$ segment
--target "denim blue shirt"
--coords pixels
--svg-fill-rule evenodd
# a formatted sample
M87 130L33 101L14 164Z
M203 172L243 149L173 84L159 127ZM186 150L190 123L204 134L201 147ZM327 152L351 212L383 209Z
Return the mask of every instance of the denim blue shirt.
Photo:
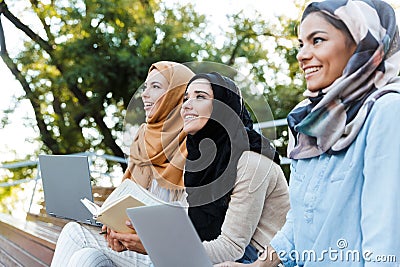
M291 209L288 214L286 223L271 241L271 245L277 252L285 266L364 266L400 266L400 108L400 94L390 93L380 98L373 107L356 139L347 150L335 155L324 154L310 159L293 160L291 166L291 176L289 186Z

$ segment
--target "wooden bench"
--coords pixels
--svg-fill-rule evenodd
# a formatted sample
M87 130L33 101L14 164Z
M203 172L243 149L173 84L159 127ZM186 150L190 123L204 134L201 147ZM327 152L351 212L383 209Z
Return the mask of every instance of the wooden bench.
M27 267L46 266L50 266L56 245L57 240L62 228L69 220L48 216L45 211L44 204L42 202L42 208L39 214L28 213L25 220L15 218L10 215L0 213L0 267L27 266ZM93 193L95 202L101 205L114 188L110 187L93 187Z
M4 214L0 214L0 264L7 266L49 266L51 262L55 248L56 242L62 227L40 221L34 222L17 219L9 215Z

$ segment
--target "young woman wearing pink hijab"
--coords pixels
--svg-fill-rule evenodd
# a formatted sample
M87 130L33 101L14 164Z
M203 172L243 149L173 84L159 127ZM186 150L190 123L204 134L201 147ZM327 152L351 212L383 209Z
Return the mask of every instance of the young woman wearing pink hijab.
M400 92L400 38L394 10L388 3L378 0L328 0L309 4L303 14L300 26L299 37L300 46L297 58L305 76L307 87L305 94L308 98L290 112L288 119L292 144L289 148L289 156L292 160L289 190L291 207L285 225L275 236L260 259L250 266L276 266L280 264L287 266L347 266L351 267L388 266L397 266L400 259L400 207L398 195L400 188L400 140L399 136ZM224 263L217 266L242 266L236 263Z

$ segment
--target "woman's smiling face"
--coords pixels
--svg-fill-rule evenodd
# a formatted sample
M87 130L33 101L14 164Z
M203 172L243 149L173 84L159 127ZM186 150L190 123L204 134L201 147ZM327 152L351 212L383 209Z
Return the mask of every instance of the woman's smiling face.
M181 110L181 115L184 121L184 125L183 129L187 134L194 135L205 126L207 122L211 115L213 108L213 103L214 95L211 86L210 82L205 79L201 78L193 81L188 87L186 91L183 104Z
M141 95L144 106L145 114L147 118L151 118L156 111L162 99L162 96L167 92L169 84L167 80L157 69L153 69L148 75L146 80L144 84L144 90Z
M299 36L300 48L297 57L301 68L305 74L307 89L313 92L323 89L331 85L335 80L341 76L346 65L356 48L356 44L348 41L350 37L346 36L345 32L336 28L330 23L318 12L312 12L301 23L299 31Z

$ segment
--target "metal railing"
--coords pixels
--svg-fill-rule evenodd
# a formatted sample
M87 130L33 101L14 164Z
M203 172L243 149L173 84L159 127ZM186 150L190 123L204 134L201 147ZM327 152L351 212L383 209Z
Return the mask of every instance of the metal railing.
M103 154L97 154L93 152L83 152L79 153L75 153L71 155L79 155L88 156L89 161L89 165L92 165L93 160L91 160L95 157L103 158L106 160L113 161L126 164L127 162L125 158L123 158L111 155ZM24 161L12 163L2 164L0 164L0 168L5 169L15 169L23 167L36 166L37 169L39 169L39 164L38 160L34 161ZM32 181L33 180L39 180L40 178L40 172L38 171L35 177L36 178L29 178L0 183L0 187L8 187Z
M18 185L32 181L35 182L29 204L28 213L30 212L33 204L35 194L37 189L38 183L41 179L40 172L40 165L38 160L34 161L25 161L0 165L0 168L9 169L14 169L24 167L36 166L37 171L35 178L29 178L17 180L14 180L10 182L0 183L0 187L9 187ZM112 155L102 154L97 154L93 152L82 152L80 153L71 154L74 155L87 156L89 161L89 166L93 166L94 158L102 158L106 160L113 161L126 164L127 162L125 158L117 157ZM97 170L91 170L91 174L95 174ZM102 175L110 175L106 174L102 173Z
M0 187L10 187L18 185L29 182L34 180L35 183L30 201L28 212L30 212L33 204L34 198L38 183L41 178L39 168L40 168L38 160L34 161L24 161L12 163L4 164L0 164L0 169L14 169L23 167L36 166L37 172L35 178L29 178L0 183ZM92 166L94 159L98 157L106 160L127 164L127 159L111 155L103 154L97 154L93 152L74 153L73 155L83 155L88 157L89 161L89 166ZM288 125L286 119L278 119L278 120L263 122L254 124L254 128L261 133L261 129L284 126ZM284 156L281 160L281 164L289 164L290 160ZM95 173L95 170L91 170L91 173ZM102 173L102 175L108 175L103 173Z
M253 127L259 132L261 132L261 129L272 128L283 126L287 126L287 120L285 119L279 119L277 120L269 121L257 123L255 123ZM285 165L290 164L290 159L286 157L282 156L281 161L281 165Z
M90 166L92 161L90 159L94 157L98 157L103 158L106 160L122 163L127 163L126 159L119 157L111 155L103 154L97 154L93 152L80 152L73 155L83 155L88 156ZM254 128L259 131L262 129L284 126L288 125L286 119L280 119L276 120L258 123L254 123ZM24 167L35 166L39 168L37 159L36 161L24 161L12 163L4 164L0 164L0 169L14 169ZM0 187L8 187L17 185L25 183L33 180L38 181L40 178L40 172L38 171L35 178L29 178L0 183ZM281 161L281 164L289 164L290 160L284 156Z

